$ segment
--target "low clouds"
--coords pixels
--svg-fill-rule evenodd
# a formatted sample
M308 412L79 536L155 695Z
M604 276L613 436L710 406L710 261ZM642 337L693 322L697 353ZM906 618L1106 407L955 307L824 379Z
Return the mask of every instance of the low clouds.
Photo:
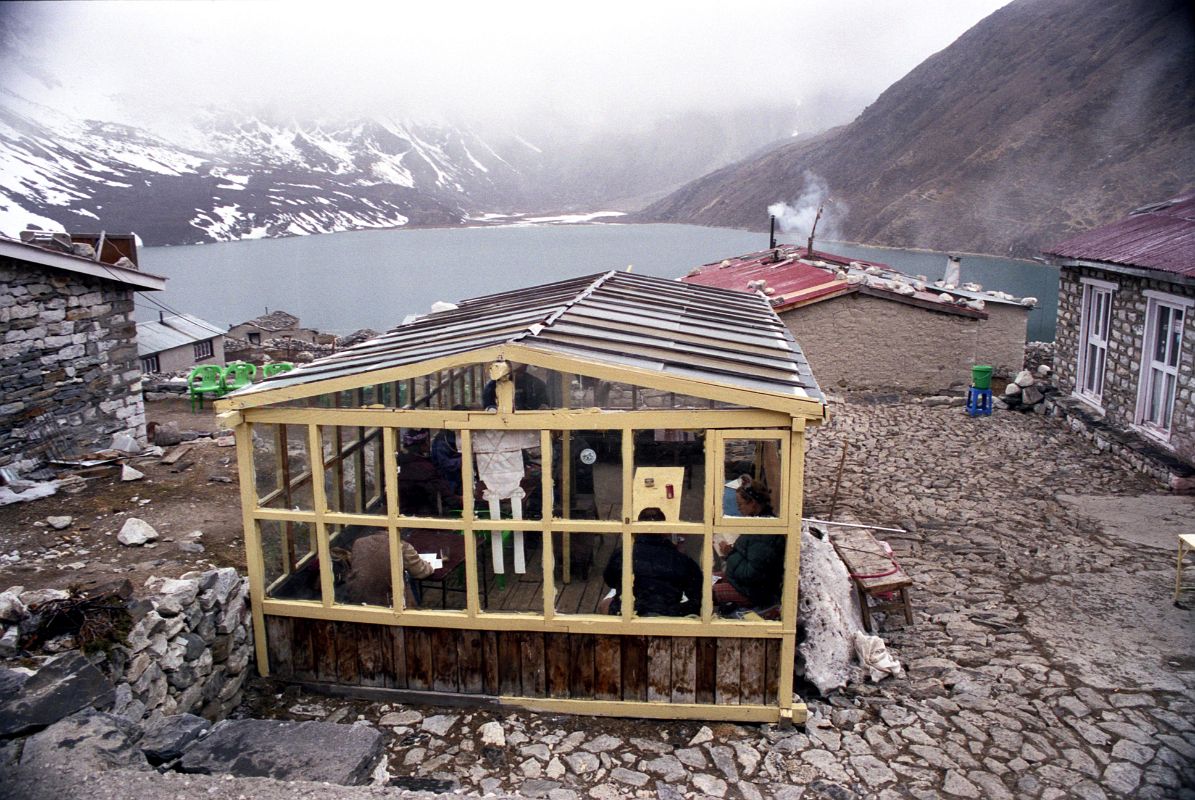
M7 88L27 92L30 68L63 82L58 95L75 104L119 109L117 116L137 125L202 112L231 111L334 120L364 114L528 128L537 120L590 127L635 125L644 119L694 108L735 110L769 104L792 106L829 91L870 99L933 52L941 49L1004 1L876 3L861 0L798 2L417 3L266 2L6 3L1 10L20 44L0 55L0 75Z

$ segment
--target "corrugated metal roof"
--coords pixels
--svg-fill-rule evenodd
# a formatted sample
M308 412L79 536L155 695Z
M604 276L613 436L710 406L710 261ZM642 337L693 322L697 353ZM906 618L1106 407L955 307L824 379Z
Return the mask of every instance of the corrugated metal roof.
M1195 278L1195 193L1138 209L1123 219L1069 238L1047 250L1046 254L1061 258L1101 262L1180 275Z
M224 334L227 330L192 315L182 314L166 316L161 320L137 323L137 336L138 352L140 356L146 356L188 344L213 338Z
M426 315L355 346L239 391L238 396L417 363L507 343L584 360L636 368L794 398L825 402L800 348L765 299L756 296L623 272L609 272L460 302L456 309Z
M772 306L778 311L825 300L866 288L870 295L901 302L915 301L916 306L964 316L985 317L984 312L963 305L967 299L1018 305L1019 301L1007 294L944 287L929 283L918 289L922 283L883 263L850 258L816 249L811 258L805 247L779 245L774 248L703 265L681 279L686 282L744 292L756 293L751 284L763 281ZM951 294L951 300L942 300L941 293Z

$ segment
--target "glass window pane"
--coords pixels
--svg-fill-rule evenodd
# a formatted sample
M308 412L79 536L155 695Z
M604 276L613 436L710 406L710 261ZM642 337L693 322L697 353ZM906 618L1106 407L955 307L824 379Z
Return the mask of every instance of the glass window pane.
M634 535L632 570L632 577L636 616L647 617L667 616L672 617L695 616L700 614L703 581L700 560L702 536L678 536L665 533L649 533ZM618 613L621 608L622 589L621 584L622 556L621 549L612 554L603 575L604 581L616 589L616 595L613 599L611 613Z
M474 473L478 481L476 499L477 506L487 508L491 518L526 519L542 519L542 467L541 436L539 431L500 430L480 430L473 433L472 444L474 459Z
M253 436L255 482L259 506L268 508L310 511L314 509L306 425L253 424Z
M1182 309L1174 309L1172 319L1170 335L1170 341L1167 359L1167 365L1173 367L1178 367L1181 350L1181 344L1183 329L1184 313Z
M554 464L556 473L554 477L555 495L553 516L558 519L574 518L609 520L621 519L623 506L622 431L615 430L587 431L563 431L553 435Z
M543 612L542 535L540 531L503 530L475 532L479 562L479 606L483 611L498 612Z
M321 600L319 570L314 535L315 526L304 522L276 521L258 521L264 567L266 597L274 599L303 600Z
M743 439L725 439L722 484L722 514L727 517L764 517L775 518L781 505L781 442L774 439Z
M558 531L553 534L556 597L555 609L558 614L591 614L608 612L608 595L611 589L604 581L604 573L613 552L620 547L621 534ZM603 599L607 599L607 604L602 604Z
M703 510L705 477L705 431L694 430L658 429L637 431L634 435L635 470L633 484L634 499L632 513L651 507L660 508L668 521L700 522L704 520Z
M719 616L740 617L749 610L761 618L775 618L784 578L785 535L747 534L736 535L716 534L715 539L715 575L719 578L713 586L713 606Z
M1165 306L1155 306L1156 314L1156 320L1154 348L1154 361L1165 363L1165 356L1169 335L1169 308Z
M400 539L433 568L427 574L419 576L415 574L418 570L406 569L404 574L411 575L411 592L407 596L408 607L461 610L466 608L465 541L462 532L426 529L404 529L400 530ZM410 552L404 547L405 558L410 558Z
M329 545L333 568L335 599L337 605L363 605L390 608L394 607L392 579L390 565L390 543L387 529L368 526L350 526L328 525Z
M1164 386L1162 404L1162 412L1160 425L1164 430L1169 431L1170 427L1175 396L1176 384L1176 379L1174 375L1166 374L1162 377Z
M461 459L459 451L459 438L456 431L421 428L404 428L396 431L398 452L397 461L398 507L401 516L442 518L459 517L461 509Z

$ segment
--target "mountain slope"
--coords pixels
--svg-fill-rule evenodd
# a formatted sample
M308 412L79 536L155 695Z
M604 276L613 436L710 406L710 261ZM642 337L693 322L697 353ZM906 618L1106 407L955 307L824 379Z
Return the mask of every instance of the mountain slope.
M828 187L827 220L842 238L885 245L1032 255L1057 238L1122 214L1124 209L1195 187L1195 36L1189 4L1178 0L1018 0L990 16L887 90L852 123L807 141L787 145L707 175L643 210L643 219L759 228L765 225L768 204L792 200L819 180Z

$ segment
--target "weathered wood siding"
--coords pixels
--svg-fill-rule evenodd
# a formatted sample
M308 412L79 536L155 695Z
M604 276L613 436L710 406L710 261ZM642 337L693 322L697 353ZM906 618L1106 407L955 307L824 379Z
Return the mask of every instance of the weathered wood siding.
M279 680L483 696L509 696L594 700L751 705L776 704L780 662L779 639L712 638L430 629L269 616L265 618L271 675Z

